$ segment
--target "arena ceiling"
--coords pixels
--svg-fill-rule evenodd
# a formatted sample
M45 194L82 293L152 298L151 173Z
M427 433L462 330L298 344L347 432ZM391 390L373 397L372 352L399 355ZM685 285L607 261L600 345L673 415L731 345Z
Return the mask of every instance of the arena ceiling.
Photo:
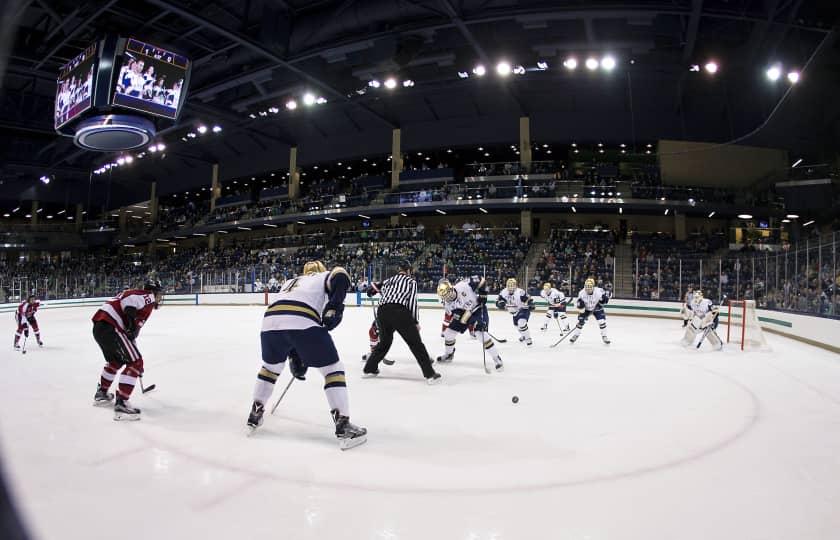
M404 150L481 143L516 143L519 116L531 116L532 138L554 142L595 141L632 143L667 138L725 142L740 137L762 126L789 86L768 84L763 72L770 62L805 70L803 81L792 90L765 125L743 143L784 148L818 160L834 159L840 134L840 57L834 27L837 20L835 2L796 0L652 0L613 2L598 0L142 0L16 0L17 33L8 50L0 100L0 196L17 199L41 174L51 174L69 186L89 179L89 173L108 157L80 150L51 128L57 69L91 42L109 33L136 37L183 53L195 61L186 107L178 124L166 129L167 160L148 160L122 176L127 190L147 193L146 183L157 179L163 193L209 183L208 164L220 162L223 178L286 167L289 146L298 145L302 163L390 151L391 129L401 127ZM565 70L562 61L572 54L582 61L589 55L614 55L619 66L610 73ZM285 110L284 103L309 91L328 101L322 105ZM528 68L527 74L500 79L492 69L502 59ZM216 137L180 140L200 123L224 127ZM414 81L412 87L372 88L368 81L389 78ZM718 60L721 69L715 76L689 71L689 65ZM488 76L476 77L471 71L479 62L488 68Z

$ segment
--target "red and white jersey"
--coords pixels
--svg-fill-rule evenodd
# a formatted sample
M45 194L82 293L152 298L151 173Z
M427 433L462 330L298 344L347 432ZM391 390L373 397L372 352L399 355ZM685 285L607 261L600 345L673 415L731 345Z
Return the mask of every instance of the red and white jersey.
M19 322L23 319L29 319L33 317L37 311L40 306L40 302L36 299L35 302L31 304L27 301L22 302L18 307L16 313L16 318Z
M127 322L125 318L124 311L127 307L132 307L136 309L136 314L135 318L136 328L139 330L150 316L155 307L155 300L154 293L144 290L130 289L124 291L105 303L95 314L92 319L94 322L99 321L105 321L121 331L125 331Z

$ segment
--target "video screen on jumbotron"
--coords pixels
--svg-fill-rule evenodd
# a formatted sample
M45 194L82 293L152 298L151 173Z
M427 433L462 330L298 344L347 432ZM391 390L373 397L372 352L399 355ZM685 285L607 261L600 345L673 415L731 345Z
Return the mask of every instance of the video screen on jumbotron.
M185 57L135 39L128 39L116 82L112 104L175 120L183 97L183 89L190 62Z
M93 81L97 63L97 44L93 43L85 51L61 68L57 81L57 89L54 114L55 118L55 127L58 128L77 117L77 116L91 107L93 100L92 94L94 86Z

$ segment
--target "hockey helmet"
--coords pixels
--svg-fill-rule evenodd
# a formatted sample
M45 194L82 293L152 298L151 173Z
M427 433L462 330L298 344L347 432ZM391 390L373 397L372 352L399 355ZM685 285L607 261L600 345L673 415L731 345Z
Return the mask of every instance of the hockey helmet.
M155 300L155 309L158 309L163 299L163 288L160 280L156 279L147 279L143 286L143 290L153 293Z
M543 284L543 290L548 291L552 288L551 283L547 282Z
M315 260L306 262L303 267L303 275L315 274L316 273L326 272L327 270L326 266L320 261Z
M593 278L587 278L585 281L584 285L584 289L587 294L591 294L594 290L595 284L595 282Z
M36 295L35 294L31 294L27 296L27 302L30 304L34 303L37 299Z
M457 297L457 293L452 285L448 281L444 281L439 284L437 288L437 293L441 300L446 301L453 301Z
M517 287L517 282L515 278L509 278L506 282L506 286L507 290L511 293L513 293Z

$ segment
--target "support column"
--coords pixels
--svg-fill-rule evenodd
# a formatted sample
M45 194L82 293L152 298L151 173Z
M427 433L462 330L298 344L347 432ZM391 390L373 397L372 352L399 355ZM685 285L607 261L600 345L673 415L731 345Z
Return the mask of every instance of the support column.
M83 223L84 218L83 211L83 206L80 202L76 206L75 221L75 225L76 231L81 231Z
M125 232L127 221L127 213L125 208L121 207L118 211L118 233L121 234Z
M290 223L286 225L286 230L287 234L291 235L295 235L299 233L298 232L297 224L293 223Z
M391 215L390 218L390 225L393 227L398 227L400 223L400 216L398 215Z
M211 189L210 206L211 212L215 209L216 201L221 195L221 188L219 180L219 164L215 162L212 166L211 179Z
M213 232L215 233L210 233L207 238L208 238L208 248L211 250L215 249L217 245L217 233Z
M297 167L297 146L290 147L289 158L289 200L295 200L299 198L301 193L300 186L300 173Z
M521 234L528 238L532 238L533 234L533 219L531 210L523 210L521 213Z
M403 169L403 159L401 151L401 129L394 129L392 133L391 170L391 188L394 189L399 187L400 180L399 176Z
M530 117L520 117L519 122L519 139L520 163L525 170L529 169L532 160L532 156L530 132Z
M686 215L675 211L674 214L674 236L675 240L680 241L684 241L687 239L686 222Z
M156 191L156 181L153 181L151 184L149 204L150 218L151 225L154 227L157 223L159 206L159 202Z
M37 212L39 207L38 202L39 201L32 201L31 208L31 224L33 225L37 225L38 223L38 214Z

